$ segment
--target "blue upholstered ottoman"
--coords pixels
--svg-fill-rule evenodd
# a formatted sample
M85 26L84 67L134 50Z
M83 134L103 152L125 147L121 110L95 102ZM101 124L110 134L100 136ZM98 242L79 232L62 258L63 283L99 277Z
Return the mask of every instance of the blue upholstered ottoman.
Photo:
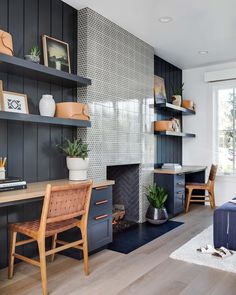
M214 244L215 248L217 248L223 246L227 248L227 249L236 250L236 204L234 204L229 202L224 204L221 207L217 208L214 212L214 222L213 226Z

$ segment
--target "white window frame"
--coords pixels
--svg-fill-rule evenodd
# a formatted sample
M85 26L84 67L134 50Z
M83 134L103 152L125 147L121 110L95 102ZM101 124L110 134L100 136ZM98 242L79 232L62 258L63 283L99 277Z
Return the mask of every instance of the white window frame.
M217 117L218 109L218 103L217 94L218 90L230 88L234 88L236 90L236 80L232 80L228 81L224 81L216 82L212 83L211 89L212 101L213 109L213 113L212 140L213 143L212 148L213 148L212 152L213 158L213 162L217 164L218 162L218 154L217 150L218 146L218 115ZM233 172L229 173L224 173L219 171L217 174L220 175L229 175L236 176L236 156L234 156L234 165L235 169ZM236 131L236 126L234 126L234 130ZM235 148L236 146L236 141L234 144ZM235 123L235 119L233 123L234 125ZM236 95L236 91L235 92L235 97Z

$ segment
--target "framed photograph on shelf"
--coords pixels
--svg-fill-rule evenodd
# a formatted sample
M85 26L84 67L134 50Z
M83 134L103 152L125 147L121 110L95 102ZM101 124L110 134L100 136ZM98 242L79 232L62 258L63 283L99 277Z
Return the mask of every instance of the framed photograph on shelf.
M21 94L12 92L5 91L1 91L0 96L0 106L1 111L11 112L25 114L29 114L27 97L25 94Z
M160 77L155 75L154 78L154 93L155 103L157 104L161 103L165 103L167 100L166 96L165 83L164 79Z
M62 41L48 36L44 34L42 38L43 42L43 46L44 62L45 66L46 66L69 73L71 73L70 57L69 52L69 47L68 43Z

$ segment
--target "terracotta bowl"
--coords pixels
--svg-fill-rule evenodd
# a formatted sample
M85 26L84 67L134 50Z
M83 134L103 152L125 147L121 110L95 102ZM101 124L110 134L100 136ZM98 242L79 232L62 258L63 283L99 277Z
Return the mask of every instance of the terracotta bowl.
M154 130L157 131L172 131L173 129L173 122L171 121L164 120L162 121L155 121L154 124Z
M183 100L182 103L182 107L193 110L194 106L194 104L192 100Z
M85 120L89 120L90 118L88 114L88 108L86 104L84 104L76 102L64 102L60 103L57 103L56 106L56 112L55 116L57 117L64 118L72 119Z

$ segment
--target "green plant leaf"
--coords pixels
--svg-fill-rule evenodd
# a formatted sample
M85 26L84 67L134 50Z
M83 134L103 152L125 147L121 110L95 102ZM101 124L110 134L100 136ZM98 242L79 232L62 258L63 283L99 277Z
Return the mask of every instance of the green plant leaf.
M66 156L75 158L75 157L84 159L88 158L88 152L89 152L88 148L88 144L84 143L83 143L82 139L73 139L73 141L68 140L70 139L65 139L64 142L65 143L61 145L57 145L58 149L63 152Z
M149 185L146 189L146 190L145 194L150 204L155 208L161 209L164 208L165 203L168 197L168 195L166 191L163 187L158 186L157 184L152 184L154 185Z

